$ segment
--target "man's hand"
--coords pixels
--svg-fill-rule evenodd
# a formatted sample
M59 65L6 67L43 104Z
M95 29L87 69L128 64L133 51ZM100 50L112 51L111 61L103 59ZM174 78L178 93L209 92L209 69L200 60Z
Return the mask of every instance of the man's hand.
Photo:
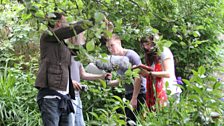
M112 22L110 21L104 16L103 22L104 21L105 22L107 30L111 32L113 32L114 26Z
M102 78L107 80L111 80L112 78L112 74L110 73L106 73L102 75Z
M145 77L149 76L149 72L146 70L142 68L140 68L140 70L139 74L143 76L144 77Z
M135 110L137 107L137 98L132 98L130 102L130 103Z
M76 82L78 81L72 80L73 88L76 90L81 90L81 86L80 83Z

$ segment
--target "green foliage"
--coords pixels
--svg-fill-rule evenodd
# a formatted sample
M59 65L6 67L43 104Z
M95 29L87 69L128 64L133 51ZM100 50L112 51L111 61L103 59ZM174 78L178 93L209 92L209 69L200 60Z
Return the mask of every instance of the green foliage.
M40 114L37 107L36 100L35 102L37 90L33 88L34 78L33 74L31 73L25 73L21 71L18 67L14 68L8 68L6 65L4 72L3 74L1 69L0 74L0 85L0 125L6 126L17 125L23 126L28 125L38 126L41 125L41 121Z
M216 65L217 66L220 62L220 58L217 55L217 51L221 44L221 42L217 37L219 33L223 31L223 1L219 0L212 1L190 0L180 0L178 1L174 0L168 1L170 0L162 0L159 2L152 1L152 12L156 14L154 18L152 19L151 24L153 27L158 29L165 39L167 39L173 42L172 49L175 57L176 63L177 74L181 76L188 77L191 69L195 69L202 65L212 71Z
M20 17L28 19L28 15L20 15L21 11L25 8L20 4L11 6L7 4L8 5L0 5L1 11L2 16L0 18L0 28L1 30L0 45L0 92L1 90L0 97L0 125L6 126L22 125L20 126L31 125L37 126L41 125L40 114L35 100L36 96L37 90L33 88L34 79L35 79L34 73L37 69L37 60L36 53L38 53L35 46L37 46L31 42L38 40L36 35L35 28L31 25L26 24Z
M211 0L207 1L197 0L160 0L159 2L154 0L134 0L136 1L128 0L110 0L102 1L80 0L76 1L70 0L65 1L59 0L50 0L46 2L45 0L39 0L37 1L33 0L31 1L27 1L17 6L13 6L17 13L16 19L22 24L14 28L16 35L11 41L16 41L24 40L25 43L27 38L32 38L28 33L32 32L33 29L27 28L24 29L25 32L16 32L17 27L21 29L20 27L24 27L23 23L27 22L35 28L35 27L40 31L45 28L46 20L44 19L44 15L55 10L58 11L66 12L69 21L84 19L88 19L94 17L97 22L100 22L103 18L102 12L110 20L114 23L114 31L120 35L122 39L124 47L136 50L143 58L142 50L139 45L139 38L142 37L147 29L151 29L152 34L159 32L162 38L159 44L159 48L165 44L172 45L171 48L174 54L176 63L176 71L178 76L188 77L190 75L191 69L195 69L202 65L203 65L211 71L220 63L220 59L217 53L220 47L221 41L216 38L223 29L223 0ZM101 46L99 39L103 33L108 33L105 30L105 25L97 25L86 33L87 43L86 47L89 53L94 54L101 51L96 46ZM9 6L2 6L2 8L9 8ZM23 19L20 21L17 19L19 18Z
M83 110L85 114L86 112L85 118L86 116L87 125L104 125L102 126L111 125L120 125L125 124L124 118L125 118L123 114L121 114L117 113L116 109L122 109L120 110L124 111L125 102L119 97L113 94L115 90L115 89L110 88L105 86L106 85L105 81L100 81L101 85L95 82L89 83L91 82L88 82L89 90L88 92L81 92L81 98L84 99L83 102L84 109ZM87 83L85 80L83 83Z
M122 39L122 45L126 48L134 49L143 58L143 51L140 47L139 40L143 35L148 34L147 29L152 33L159 33L161 36L157 44L159 48L165 45L170 47L174 54L176 62L177 75L186 78L193 73L192 79L183 81L186 85L179 104L176 104L174 98L169 97L170 102L169 107L165 107L154 112L150 112L145 108L145 113L138 115L138 124L143 126L148 125L223 125L223 103L219 99L223 91L223 83L210 75L212 70L221 70L223 74L223 68L217 67L221 60L219 56L224 54L219 52L223 47L217 37L223 30L223 0L156 0L106 0L104 1L94 0L18 0L1 0L0 11L1 15L0 20L0 115L0 125L42 125L35 98L37 91L33 88L34 76L38 67L38 45L40 33L46 30L47 21L44 16L50 12L55 11L66 12L68 21L71 22L75 20L88 19L92 17L96 18L96 25L84 33L87 43L84 48L80 47L80 51L78 57L84 65L95 59L92 57L104 56L106 51L99 40L103 33L111 36L106 29L106 25L101 22L103 18L103 13L115 25L114 32L120 35ZM129 102L114 95L124 92L123 86L113 89L107 87L105 82L101 80L101 85L95 82L82 82L89 85L90 90L82 95L86 123L89 125L121 125L125 124L123 114L118 114L116 110L119 109L123 110L125 106L128 106ZM133 72L129 69L126 73L127 77L123 81L131 81L133 76L137 76L137 71ZM215 119L211 117L211 112L218 112L221 116Z
M169 96L169 106L164 108L160 109L157 108L157 111L151 112L146 111L145 116L144 114L144 119L139 118L140 125L184 125L188 126L193 125L206 125L204 126L213 125L220 125L220 126L224 124L223 118L224 104L220 99L223 95L223 84L215 78L203 75L205 74L205 69L204 67L200 67L197 71L192 71L193 75L191 79L189 80L183 79L185 80L183 80L186 85L186 87L183 92L179 103L177 103L175 98L173 96ZM216 116L212 113L216 113L220 116Z

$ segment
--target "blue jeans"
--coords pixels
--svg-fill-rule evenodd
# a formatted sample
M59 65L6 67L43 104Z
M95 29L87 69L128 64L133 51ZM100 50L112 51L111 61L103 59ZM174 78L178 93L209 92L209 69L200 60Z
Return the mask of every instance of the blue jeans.
M69 114L66 112L59 109L59 105L60 99L58 98L43 98L37 101L39 108L41 112L41 115L44 126L69 126Z
M70 120L72 121L71 123L72 125L70 126L85 126L85 124L83 116L82 106L82 102L80 96L76 96L75 99L76 100L72 100L73 108L74 106L75 113L70 113L69 117L70 115Z

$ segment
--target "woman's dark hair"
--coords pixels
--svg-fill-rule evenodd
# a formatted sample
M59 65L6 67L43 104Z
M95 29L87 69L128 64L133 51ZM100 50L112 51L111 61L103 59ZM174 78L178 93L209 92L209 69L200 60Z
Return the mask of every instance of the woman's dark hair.
M152 35L148 35L150 36L145 36L141 38L140 43L141 41L141 44L148 42L153 42L154 40L154 36Z
M53 28L54 28L55 24L55 21L59 20L63 17L62 16L66 15L64 13L54 12L51 14L54 16L51 17L47 15L48 21L48 27Z
M151 51L150 52L146 52L148 51L144 49L145 53L145 60L146 64L151 66L153 63L158 63L160 58L157 53L157 48L155 48ZM145 48L143 46L143 43L152 42L152 45L155 47L154 39L154 35L150 35L142 37L140 41L141 45L141 47Z

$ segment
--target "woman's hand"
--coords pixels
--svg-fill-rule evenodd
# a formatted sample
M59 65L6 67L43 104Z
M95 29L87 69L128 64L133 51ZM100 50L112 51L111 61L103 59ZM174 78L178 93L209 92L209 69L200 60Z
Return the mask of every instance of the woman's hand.
M111 87L115 87L119 85L119 80L111 80L106 84Z

